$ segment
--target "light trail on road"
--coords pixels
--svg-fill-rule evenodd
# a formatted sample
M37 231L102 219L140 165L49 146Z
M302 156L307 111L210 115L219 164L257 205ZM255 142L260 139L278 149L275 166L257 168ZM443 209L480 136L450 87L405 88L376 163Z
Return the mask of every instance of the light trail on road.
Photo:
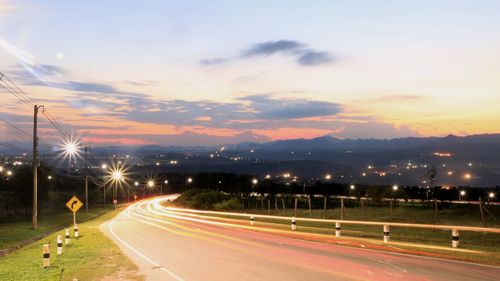
M252 227L234 219L212 220L196 215L177 211L161 206L161 201L174 198L167 196L142 201L130 206L114 219L101 227L140 268L148 280L253 280L438 280L496 280L500 273L499 267L416 256L404 255L302 240L272 234L279 230L262 227L253 232Z

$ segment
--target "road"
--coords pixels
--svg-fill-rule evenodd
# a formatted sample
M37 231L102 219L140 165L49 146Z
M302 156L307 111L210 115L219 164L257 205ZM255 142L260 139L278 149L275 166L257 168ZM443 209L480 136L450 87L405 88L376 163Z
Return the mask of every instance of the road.
M143 201L129 207L114 219L100 226L102 230L134 261L145 275L147 280L250 280L254 281L267 280L457 280L497 280L500 275L500 268L461 262L383 252L307 241L247 230L227 225L218 225L190 217L162 208L158 198Z

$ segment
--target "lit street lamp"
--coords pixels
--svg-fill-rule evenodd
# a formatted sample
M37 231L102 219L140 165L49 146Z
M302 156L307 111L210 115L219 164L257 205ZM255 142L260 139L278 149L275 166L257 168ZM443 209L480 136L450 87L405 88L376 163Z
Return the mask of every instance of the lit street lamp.
M459 200L462 200L463 198L464 196L465 198L466 192L463 190L461 190L459 194Z
M258 179L254 178L252 180L252 194L254 192L254 188L258 183Z

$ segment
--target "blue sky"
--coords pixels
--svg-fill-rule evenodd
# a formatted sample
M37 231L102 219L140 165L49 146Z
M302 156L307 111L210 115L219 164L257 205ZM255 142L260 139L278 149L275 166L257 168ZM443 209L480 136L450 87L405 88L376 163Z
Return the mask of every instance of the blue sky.
M61 122L91 142L106 143L212 144L253 140L257 141L330 135L346 138L424 136L432 135L488 133L499 132L497 106L500 99L500 20L497 15L499 1L142 1L0 1L0 70L16 79L30 95L44 102ZM6 97L9 106L2 116L23 126L24 110ZM2 138L12 137L6 132ZM48 126L45 133L51 135Z

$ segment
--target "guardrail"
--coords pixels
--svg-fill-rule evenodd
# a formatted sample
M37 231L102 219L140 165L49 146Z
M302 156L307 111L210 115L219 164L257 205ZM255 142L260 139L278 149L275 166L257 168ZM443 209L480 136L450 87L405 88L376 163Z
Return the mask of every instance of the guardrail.
M383 231L384 242L389 242L390 227L414 228L429 229L451 230L452 238L452 247L456 248L459 244L459 231L479 232L500 234L500 228L451 225L418 224L412 223L385 222L371 221L335 220L337 219L323 219L311 218L295 217L279 216L256 214L225 212L198 210L169 207L164 207L165 209L178 212L201 214L214 215L241 217L245 217L250 219L250 224L253 225L255 218L282 220L291 221L291 230L296 230L298 222L316 222L327 223L335 225L336 237L340 237L341 225L356 225L381 226Z

